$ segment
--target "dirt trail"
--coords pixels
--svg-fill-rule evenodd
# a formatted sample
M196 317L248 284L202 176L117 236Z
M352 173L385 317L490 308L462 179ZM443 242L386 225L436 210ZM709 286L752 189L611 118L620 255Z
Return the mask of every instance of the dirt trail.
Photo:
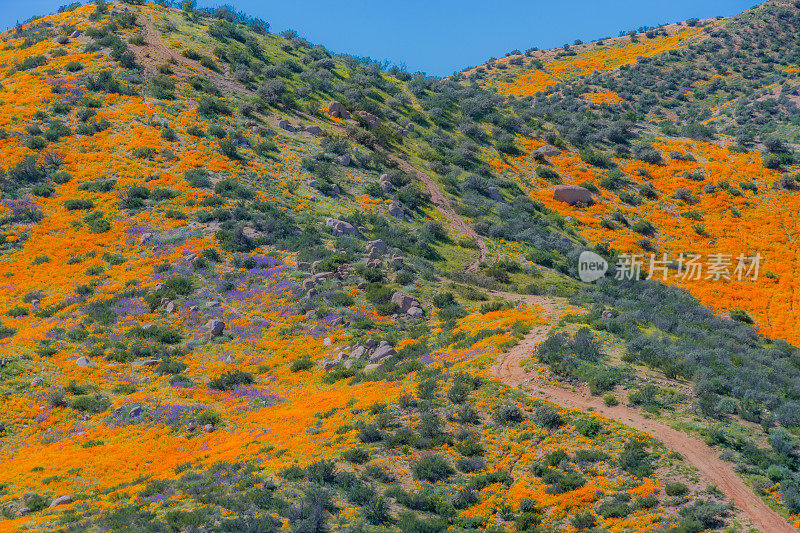
M479 251L479 257L467 267L466 271L473 272L478 270L480 263L486 261L488 254L488 248L484 240L461 216L457 214L446 196L430 176L414 167L407 161L381 147L377 148L389 158L396 162L403 171L417 176L419 180L423 182L433 203L441 214L452 224L455 229L475 242Z
M186 76L198 75L206 78L224 93L232 93L236 92L252 95L252 91L234 79L227 78L214 71L203 66L197 61L187 58L166 46L161 34L155 26L153 20L139 10L137 14L137 24L141 29L145 42L143 46L129 46L136 56L138 63L143 66L150 75L154 75L160 65L171 63L176 74Z
M566 302L558 299L502 293L493 293L509 299L525 301L529 305L542 307L549 324L534 327L519 344L503 355L491 369L492 374L503 382L513 387L520 387L534 395L543 397L563 407L586 411L591 410L607 418L612 419L637 430L651 435L663 443L666 447L679 453L690 463L698 469L707 482L716 485L755 526L765 533L797 533L786 520L766 505L743 481L734 471L731 464L719 458L717 452L700 440L657 421L645 418L639 411L623 405L607 407L600 398L591 396L588 391L558 387L539 381L536 373L527 373L520 363L529 356L533 348L545 340L549 329L566 308Z

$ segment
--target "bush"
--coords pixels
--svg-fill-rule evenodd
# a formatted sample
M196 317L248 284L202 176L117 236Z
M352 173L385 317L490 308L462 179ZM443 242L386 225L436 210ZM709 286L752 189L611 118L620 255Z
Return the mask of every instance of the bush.
M252 374L236 369L225 373L220 376L209 381L208 386L212 389L222 391L230 391L235 389L241 385L248 385L254 383L254 378Z
M689 491L688 487L684 483L678 482L667 482L665 485L665 493L669 496L681 496L687 494Z
M345 451L342 455L343 459L349 462L357 464L362 464L370 460L370 455L367 451L362 448L352 448Z
M296 372L305 371L314 368L315 364L311 358L307 355L299 358L295 360L291 363L290 369L292 372Z
M596 419L592 418L584 418L578 420L575 424L577 431L584 436L591 438L597 436L602 428L602 423Z
M520 423L526 418L517 405L513 404L504 404L496 409L493 415L495 421L500 424L511 425Z
M413 467L413 474L416 479L432 482L440 481L448 478L456 472L448 461L438 454L431 454L420 459Z
M563 420L557 409L555 407L548 405L537 407L533 417L536 423L548 429L555 429L563 424Z

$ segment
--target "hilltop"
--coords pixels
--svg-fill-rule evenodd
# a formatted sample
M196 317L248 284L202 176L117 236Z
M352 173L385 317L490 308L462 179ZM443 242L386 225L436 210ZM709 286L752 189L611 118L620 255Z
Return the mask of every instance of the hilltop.
M772 0L735 18L684 23L597 43L510 57L443 80L334 54L292 32L271 35L268 23L225 7L209 11L120 2L72 5L3 33L0 54L0 278L1 339L0 530L125 531L517 530L695 531L728 528L790 531L800 512L797 442L800 385L791 255L797 189L794 99L800 7ZM762 254L765 277L740 283L616 280L614 265L622 254L695 252ZM579 281L577 257L590 250L612 263L607 276L593 285ZM581 185L592 201L573 205L553 199L555 184Z

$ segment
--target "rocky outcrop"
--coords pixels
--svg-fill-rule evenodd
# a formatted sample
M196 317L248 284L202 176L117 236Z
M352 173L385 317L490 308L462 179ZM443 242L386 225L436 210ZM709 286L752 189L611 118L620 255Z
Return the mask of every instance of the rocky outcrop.
M349 119L351 115L345 108L343 104L337 101L331 101L328 105L328 111L330 115L335 118L345 119Z
M592 199L591 192L586 188L575 185L557 185L554 190L553 195L553 199L570 204L570 205L583 204L588 205L592 203Z
M331 218L326 218L326 226L331 228L331 233L336 236L345 235L356 236L359 234L357 228L351 224L345 221L340 220Z

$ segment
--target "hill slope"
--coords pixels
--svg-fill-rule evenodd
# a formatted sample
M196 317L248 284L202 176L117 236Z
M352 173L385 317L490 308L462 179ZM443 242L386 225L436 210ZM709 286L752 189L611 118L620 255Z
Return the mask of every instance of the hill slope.
M222 8L211 12L103 2L71 7L5 33L0 58L0 152L2 156L2 335L0 442L0 529L63 530L305 530L370 528L414 531L564 528L642 531L673 526L689 530L758 524L760 496L789 522L798 510L796 440L799 358L793 346L758 336L752 326L715 315L686 293L654 282L577 282L575 258L585 249L616 257L589 220L617 201L617 192L605 192L586 210L551 201L552 190L531 165L529 152L548 141L565 149L547 162L568 182L594 174L575 158L580 149L609 150L605 138L574 144L564 114L544 101L509 98L462 79L439 80L338 56L291 33L271 35L265 22ZM723 449L752 488L742 513L726 505L736 495L705 486L712 481L652 437L597 414L562 408L495 381L488 369L535 327L554 330L526 364L549 386L586 384L609 404L621 400ZM603 122L625 105L599 97L585 105ZM550 103L584 88L581 78L548 88ZM649 245L668 247L667 232L681 229L665 222ZM642 117L626 114L641 140L651 134ZM666 39L654 47L628 53L650 55L677 46ZM717 145L698 144L714 173ZM637 249L624 229L616 251ZM704 301L725 302L726 291L708 296L689 285ZM616 166L637 165L622 151L613 156ZM760 168L752 152L729 157ZM735 302L767 327L755 305ZM656 203L636 207L655 222ZM670 185L652 179L660 199ZM539 295L540 300L518 303L520 293ZM703 216L724 216L710 202ZM760 180L776 179L772 171L759 168ZM770 198L794 198L794 192L778 191ZM747 212L733 194L729 206ZM704 42L698 29L686 42Z

